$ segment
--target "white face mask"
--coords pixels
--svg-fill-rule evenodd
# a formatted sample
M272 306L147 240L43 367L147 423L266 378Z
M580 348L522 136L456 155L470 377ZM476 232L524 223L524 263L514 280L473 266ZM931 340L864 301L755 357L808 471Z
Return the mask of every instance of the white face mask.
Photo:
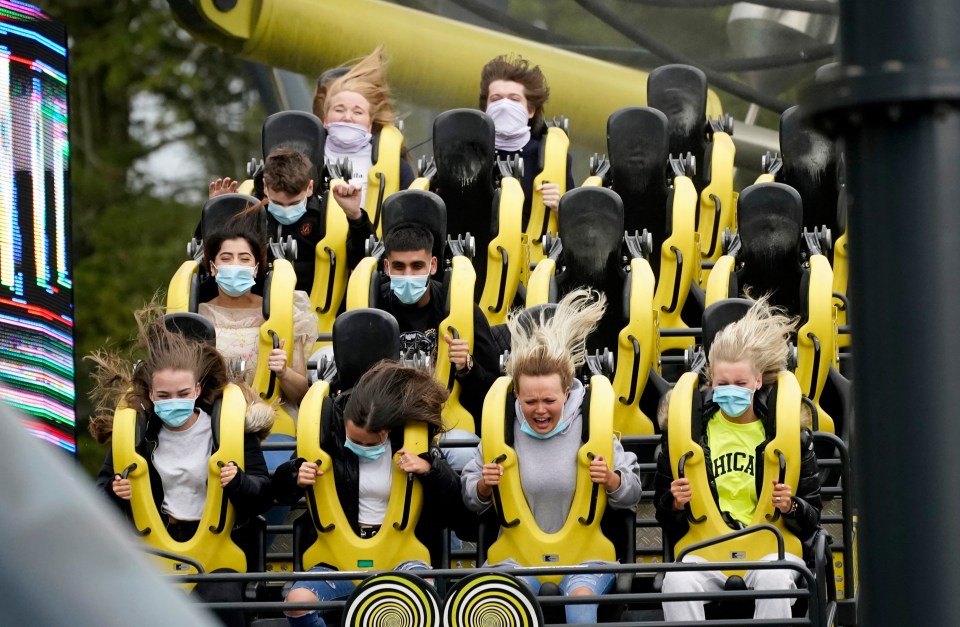
M493 120L495 127L495 145L498 150L513 151L520 150L530 140L529 114L526 108L520 103L509 99L503 98L492 103L487 106L486 112Z
M366 127L354 123L334 122L327 125L327 142L340 151L349 153L358 151L371 143L372 135Z

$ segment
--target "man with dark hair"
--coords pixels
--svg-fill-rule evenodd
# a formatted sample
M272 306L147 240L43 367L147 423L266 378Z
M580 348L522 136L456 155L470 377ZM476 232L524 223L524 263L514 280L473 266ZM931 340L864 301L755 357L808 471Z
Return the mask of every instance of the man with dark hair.
M433 253L433 234L420 224L406 223L395 226L385 236L384 272L389 276L389 282L381 283L379 307L397 318L401 334L401 350L407 355L420 350L435 358L437 344L440 339L438 328L444 314L444 298L442 282L430 278L437 272L438 262ZM470 354L467 341L443 334L442 338L449 346L450 361L456 369L455 375L461 384L461 404L473 417L479 430L483 399L499 372L499 353L493 340L488 322L478 306L474 305L474 354Z
M539 162L542 138L546 130L543 109L550 93L545 77L538 66L531 67L529 61L520 57L501 55L488 62L481 71L479 107L493 119L496 130L495 143L498 157L505 158L515 154L522 157L525 167L521 182L524 194L522 227L526 230L530 215L534 179L539 173L536 166ZM542 192L544 205L552 211L557 211L561 194L559 183L544 182L537 190ZM573 189L572 160L568 153L567 165L566 190Z

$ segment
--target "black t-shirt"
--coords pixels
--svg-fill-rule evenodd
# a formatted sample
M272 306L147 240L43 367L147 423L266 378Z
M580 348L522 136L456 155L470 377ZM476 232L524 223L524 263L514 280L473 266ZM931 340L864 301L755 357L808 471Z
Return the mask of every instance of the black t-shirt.
M436 363L436 357L438 334L437 330L440 320L437 308L430 303L422 307L415 305L404 305L394 298L390 298L386 309L397 319L400 331L400 344L402 353L405 358L411 358L419 351L431 357L431 363Z

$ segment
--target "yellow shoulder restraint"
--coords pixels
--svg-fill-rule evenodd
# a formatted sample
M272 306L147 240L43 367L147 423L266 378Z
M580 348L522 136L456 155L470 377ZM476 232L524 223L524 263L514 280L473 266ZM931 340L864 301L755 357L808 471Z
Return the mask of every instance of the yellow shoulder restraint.
M367 188L365 204L365 209L374 227L377 237L382 237L382 218L381 214L383 201L389 196L400 190L400 166L403 137L400 129L390 124L382 127L378 135L377 154L377 161L373 163L367 174Z
M393 463L390 495L386 513L380 531L371 538L360 538L353 530L343 510L337 494L332 459L320 446L323 419L329 419L332 409L328 383L320 381L313 384L301 404L297 438L297 455L316 463L323 474L317 476L316 484L307 491L308 512L312 519L318 535L317 541L305 550L303 562L306 569L322 562L340 570L384 570L393 568L403 561L414 560L430 561L429 550L413 535L420 515L423 501L422 486L412 473L404 473ZM413 454L420 454L428 451L428 432L425 424L416 424L405 427L404 448Z
M190 302L193 282L199 271L200 265L197 260L188 260L183 262L169 283L167 292L166 313L182 313L191 312ZM197 313L194 308L193 313Z
M673 194L671 235L662 244L660 252L661 262L657 286L653 303L659 317L659 328L688 328L681 315L691 284L699 280L700 264L697 235L695 226L697 202L697 194L692 180L686 176L676 176L673 182ZM694 336L661 337L661 350L693 348Z
M825 256L820 254L809 257L809 269L808 292L806 297L807 307L807 321L797 332L797 362L796 375L804 393L818 408L818 430L835 433L834 419L821 408L819 402L831 366L839 363L837 340L837 311L833 299L833 289L834 277L829 262Z
M499 324L504 322L518 289L521 271L526 253L522 240L522 210L524 197L520 183L515 177L503 177L500 184L499 204L495 209L497 213L497 234L489 243L486 251L476 251L487 256L487 267L483 290L479 299L479 305L490 324Z
M442 412L445 428L450 429L462 429L476 433L475 419L460 403L461 383L455 378L455 368L449 358L449 346L443 338L444 333L455 339L467 339L468 349L472 355L474 348L474 310L473 295L476 278L475 270L467 257L458 255L453 258L450 280L446 282L448 286L447 302L449 306L449 313L440 323L438 330L437 345L437 356L433 377L451 393L444 405Z
M714 499L709 485L703 449L692 437L693 396L700 381L695 373L684 373L676 385L670 398L668 430L669 451L675 479L684 476L691 482L691 499L687 513L690 524L688 532L675 546L674 554L679 554L685 547L722 536L733 531L724 522L718 505ZM763 465L764 470L762 488L751 524L771 523L779 529L784 539L785 551L802 558L802 544L785 526L782 518L772 505L772 479L781 480L796 489L799 478L801 457L800 444L800 419L801 397L800 389L794 374L784 371L778 374L776 404L776 437L765 446ZM777 540L771 533L762 531L697 550L693 553L709 561L722 562L745 560L752 561L777 552ZM744 575L742 571L725 571L727 575Z
M559 531L548 535L540 529L527 502L521 485L518 459L515 450L506 444L505 435L506 424L504 413L512 381L507 377L501 377L494 383L485 400L482 439L484 462L498 462L505 468L499 489L494 490L494 503L501 521L501 534L488 550L489 563L499 563L511 557L523 566L574 565L590 560L616 561L614 545L600 531L599 524L606 507L607 495L602 485L592 483L589 474L589 464L594 457L602 455L613 466L613 391L608 379L595 375L591 379L589 407L589 438L577 452L577 485L567 520ZM543 581L560 582L561 575L540 577Z
M269 355L272 349L279 347L279 341L283 339L288 364L292 364L295 344L294 331L294 293L296 282L296 276L291 263L284 259L274 259L272 270L268 276L269 306L269 314L260 327L257 361L257 365L252 386L267 403L277 401L281 398L280 381L269 369ZM281 406L271 432L295 436L296 426L294 420Z
M701 191L699 205L700 209L699 230L702 262L716 261L722 255L721 237L726 228L736 231L736 206L737 194L734 190L733 174L736 149L730 134L718 130L713 133L710 161L711 182ZM704 269L701 278L701 286L704 285L710 273L710 269Z
M220 570L246 572L245 554L232 540L230 535L235 521L235 512L220 485L220 468L229 462L235 462L239 469L244 470L244 429L246 404L242 391L235 384L229 384L224 388L219 417L220 447L209 457L205 506L195 535L187 541L179 542L171 538L154 500L147 460L137 453L137 412L133 409L121 405L116 411L113 424L112 445L114 472L130 480L132 487L130 504L137 533L147 545L172 555L156 558L165 572L180 574L198 574L194 564L199 564L205 572ZM196 584L183 584L189 590ZM183 556L183 562L175 556Z
M544 169L534 178L532 190L531 211L527 228L522 237L523 246L528 249L528 261L521 270L521 280L526 285L530 267L544 258L542 243L544 232L545 217L549 211L549 215L546 219L546 231L556 236L558 232L558 219L556 211L550 211L544 206L542 192L537 190L542 183L553 183L559 185L561 197L566 193L567 171L567 158L570 141L565 131L557 127L549 127L544 137Z
M630 271L626 278L630 282L628 322L618 335L618 352L613 387L616 401L614 407L614 430L625 435L649 435L654 433L653 421L640 410L639 399L648 380L650 369L654 362L654 353L658 354L657 322L652 304L654 291L654 276L648 262L641 258L633 258L630 265Z
M319 319L318 329L320 334L328 334L332 332L332 326L345 294L349 272L347 257L347 242L349 235L349 225L346 215L337 202L333 193L327 191L324 237L316 244L315 257L314 277L310 292L310 302ZM330 188L337 184L347 183L341 179L330 180Z

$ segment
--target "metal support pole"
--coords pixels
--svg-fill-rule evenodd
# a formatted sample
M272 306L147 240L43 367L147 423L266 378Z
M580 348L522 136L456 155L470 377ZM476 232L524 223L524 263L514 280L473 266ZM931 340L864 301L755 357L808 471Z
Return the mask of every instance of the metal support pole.
M881 3L841 0L841 63L822 72L802 103L822 128L844 141L849 195L852 325L857 368L856 390L857 440L852 444L857 480L862 625L960 625L960 569L955 564L960 546L956 523L960 514L957 460L960 455L960 415L954 390L960 373L960 285L960 41L955 32L960 22L960 3L944 0Z

